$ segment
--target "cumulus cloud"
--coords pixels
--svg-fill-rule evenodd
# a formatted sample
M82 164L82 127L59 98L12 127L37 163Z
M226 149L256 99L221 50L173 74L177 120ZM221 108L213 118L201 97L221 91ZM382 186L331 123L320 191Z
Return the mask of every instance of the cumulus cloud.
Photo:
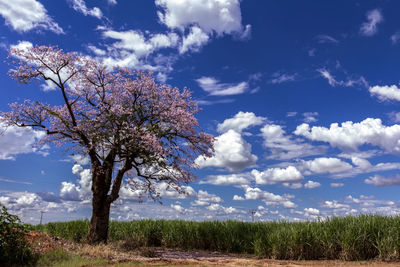
M243 130L248 128L249 127L259 125L263 123L266 119L266 118L257 116L252 112L244 112L240 111L232 118L230 118L225 120L221 123L217 125L217 130L219 133L223 133L232 130L236 131L237 133L241 133Z
M396 85L392 85L390 86L374 86L369 88L369 92L370 92L372 96L376 96L379 100L384 101L388 101L392 100L396 101L400 101L400 90Z
M288 196L284 195L285 196L278 195L265 191L262 190L258 188L254 188L249 186L243 186L244 192L245 190L244 198L247 200L259 200L263 201L266 205L278 205L283 206L283 207L292 209L297 207L298 206L289 199L292 197Z
M233 130L228 130L227 132L217 137L214 146L215 151L212 158L206 158L199 156L195 161L201 168L206 167L219 167L226 168L231 171L237 171L253 166L259 158L251 153L251 145L244 140L240 134Z
M152 182L152 189L154 192L154 194L162 198L171 199L184 199L189 197L191 198L196 196L196 192L191 186L187 186L183 185L179 188L181 190L178 191L172 186L166 182L162 181L163 182ZM144 196L148 195L148 189L147 184L138 179L129 179L128 183L124 183L121 187L121 198L128 200L137 201L141 201Z
M290 183L284 182L286 183L282 183L283 186L291 189L298 189L303 187L302 183Z
M305 112L304 114L303 112L304 122L309 123L316 122L319 120L315 117L319 116L319 113L317 112Z
M11 45L10 48L14 49L25 50L25 52L28 48L29 49L33 47L33 44L31 42L27 41L20 41L15 45Z
M183 37L181 47L180 45L179 52L181 54L183 54L188 51L197 51L204 45L208 42L210 38L201 28L194 26L190 28L190 32L188 35Z
M217 195L208 193L207 191L199 190L197 194L197 198L194 202L190 203L194 206L207 206L211 204L212 203L219 203L224 201L218 196Z
M79 176L78 185L70 182L65 182L65 181L61 183L60 193L60 197L65 200L76 201L88 200L91 196L92 175L91 174L90 169L84 169L80 164L75 164L72 168L72 173Z
M297 135L303 136L314 141L319 141L328 142L331 146L349 150L357 150L358 147L364 144L369 144L381 147L388 152L397 154L400 153L400 144L398 141L400 138L400 125L385 126L380 119L367 118L359 123L354 123L351 121L343 122L340 127L338 123L331 123L330 128L315 126L311 127L307 124L302 124L297 127L294 133Z
M197 82L200 87L211 95L219 96L234 95L241 94L246 92L249 90L249 86L248 82L230 83L221 83L216 79L212 77L206 77L204 76L196 80Z
M131 30L127 31L123 31L105 30L102 34L104 38L109 38L114 39L119 41L112 45L113 48L121 49L123 51L129 51L134 53L138 58L147 56L155 50L161 48L171 47L176 45L178 41L178 36L173 33L167 35L163 34L155 34L148 37L144 36L144 34L138 31Z
M316 158L312 160L306 161L302 161L302 167L310 171L310 172L319 174L324 173L336 173L348 171L352 169L352 165L337 158L330 158L323 157L319 158Z
M76 11L81 13L85 16L93 16L99 19L101 19L103 15L101 10L97 7L92 7L94 8L90 9L86 6L86 4L84 0L70 0L70 1L72 4L72 8Z
M368 37L372 36L376 34L378 30L378 23L379 25L382 21L383 23L383 17L381 11L377 9L375 9L370 11L366 13L367 21L368 22L365 22L361 25L360 30L360 34L364 36L368 36Z
M325 201L321 206L325 208L332 209L343 209L345 210L350 209L350 205L340 203L336 200L332 200L334 201Z
M261 185L272 184L280 183L297 182L303 180L304 178L300 172L293 166L289 166L286 168L270 168L266 170L261 172L257 170L252 170L251 173L254 177L256 184L263 184Z
M290 136L283 130L282 126L274 124L266 124L261 130L261 135L264 140L263 145L270 150L271 154L268 158L275 159L284 160L303 157L320 154L324 153L326 148L322 146L316 147L309 144L305 143L300 140L295 140Z
M5 20L6 25L11 27L14 30L20 32L27 32L34 29L42 29L51 31L57 34L63 34L64 32L62 28L47 14L47 11L43 5L39 2L35 0L15 0L11 1L7 0L0 0L0 14Z
M249 184L253 177L248 173L241 173L243 174L238 174L218 175L212 175L208 176L205 180L202 180L198 183L203 184L222 185L222 186L233 185L245 185Z
M306 181L308 182L304 184L304 187L308 189L311 189L316 188L321 186L322 185L318 182L316 182L309 180L310 181Z
M161 22L171 29L178 29L182 31L186 28L195 25L200 28L205 32L209 34L215 33L219 36L226 34L234 34L245 37L250 33L250 25L243 27L240 6L240 2L237 0L204 0L200 1L180 0L156 0L155 3L161 10L157 12Z
M215 212L218 214L232 214L245 213L245 211L237 209L238 208L230 207L225 207L217 203L213 203L215 204L212 204L205 209L209 209L207 210Z
M175 205L176 204L171 204L170 207L174 210L180 212L178 213L183 213L184 215L187 211L188 210L182 207L182 206L177 204Z
M383 186L387 186L400 185L400 175L396 175L392 177L386 177L379 175L375 175L371 177L364 180L365 183L368 184L375 186L381 187Z
M314 208L305 208L304 211L309 214L314 215L319 215L320 213L320 211L318 209Z
M92 45L89 49L91 50L99 56L107 66L112 67L118 66L123 67L147 69L153 71L163 71L167 72L171 70L170 63L170 57L166 56L157 56L149 58L149 56L160 49L177 47L179 41L179 37L176 33L160 34L151 34L133 30L123 31L116 31L102 27L98 30L102 31L102 37L116 40L115 42L106 46L106 51Z
M49 153L47 152L48 146L43 146L41 147L37 146L37 142L45 136L45 132L37 130L34 130L29 127L25 127L23 128L15 126L8 126L2 121L0 116L0 160L15 160L16 156L19 154L34 153L38 153L46 156Z

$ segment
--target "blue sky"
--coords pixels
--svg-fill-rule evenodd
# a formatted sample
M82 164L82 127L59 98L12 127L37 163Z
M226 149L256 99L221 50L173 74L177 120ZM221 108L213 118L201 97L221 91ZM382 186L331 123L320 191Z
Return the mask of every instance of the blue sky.
M15 46L22 48L34 45L55 45L67 51L75 51L95 58L110 67L119 66L152 71L159 82L180 88L189 87L201 109L197 117L202 128L216 137L215 155L207 160L198 159L197 179L186 188L187 196L180 195L159 183L163 206L145 197L139 203L138 192L124 184L118 201L113 205L111 218L122 220L154 218L205 220L224 219L250 220L250 209L256 210L255 220L313 220L326 217L372 213L395 215L400 214L400 198L398 192L400 181L400 114L399 110L400 24L397 11L400 7L398 1L314 1L158 0L154 1L90 0L0 0L0 82L1 86L0 111L9 111L8 103L28 99L57 103L60 96L50 85L42 82L25 85L18 84L8 77L7 50ZM45 134L33 129L6 128L0 123L0 201L26 222L38 223L41 211L45 211L44 221L67 220L90 217L90 173L87 159L69 154L67 149L34 146Z

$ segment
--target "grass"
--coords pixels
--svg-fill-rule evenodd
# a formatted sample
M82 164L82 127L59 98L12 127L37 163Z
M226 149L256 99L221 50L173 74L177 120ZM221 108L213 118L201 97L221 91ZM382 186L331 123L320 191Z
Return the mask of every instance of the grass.
M119 242L123 248L127 250L142 247L154 247L161 246L169 248L209 250L223 252L253 254L262 258L306 260L327 259L362 260L376 259L381 260L400 260L400 217L390 217L375 215L361 215L336 218L329 218L325 221L315 222L258 222L254 223L234 221L208 221L200 222L176 220L145 220L125 222L111 221L109 229L109 241ZM85 241L90 223L86 220L77 221L49 223L41 226L35 226L36 229L60 237L77 241Z

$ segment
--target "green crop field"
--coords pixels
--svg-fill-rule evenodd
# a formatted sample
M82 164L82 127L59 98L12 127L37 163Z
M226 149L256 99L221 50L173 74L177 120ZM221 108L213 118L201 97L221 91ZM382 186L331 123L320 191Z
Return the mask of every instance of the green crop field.
M304 260L319 259L365 260L369 259L390 260L399 260L400 228L400 217L389 217L374 215L355 216L331 218L318 222L254 222L256 223L233 221L205 221L201 222L177 220L144 220L124 222L111 221L109 232L109 242L124 241L127 247L134 248L145 246L160 246L169 248L190 249L198 249L223 252L253 254L263 258ZM85 220L65 222L56 222L31 227L36 230L80 242L85 242L89 227L89 221Z

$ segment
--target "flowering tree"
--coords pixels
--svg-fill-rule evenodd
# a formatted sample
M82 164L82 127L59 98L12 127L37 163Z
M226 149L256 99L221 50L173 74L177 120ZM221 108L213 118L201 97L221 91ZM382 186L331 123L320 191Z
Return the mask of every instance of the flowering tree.
M129 175L134 177L130 184L134 186L145 186L148 192L157 194L154 184L160 181L167 182L169 186L184 194L182 183L189 183L194 177L190 171L195 168L194 159L200 155L210 158L213 148L213 137L200 131L198 123L194 115L198 110L196 103L191 98L191 93L185 89L181 92L179 89L157 84L149 74L121 68L110 70L104 65L89 58L73 53L66 53L56 47L46 46L38 46L26 49L10 49L10 55L14 68L9 71L10 75L19 82L26 83L32 80L44 80L58 90L62 101L62 105L54 105L28 100L21 104L17 103L10 104L11 111L0 113L0 120L8 124L44 130L47 134L42 143L53 143L59 146L69 144L74 153L78 152L86 155L90 158L92 179L92 214L88 239L90 243L107 242L110 206L118 198L123 178Z

